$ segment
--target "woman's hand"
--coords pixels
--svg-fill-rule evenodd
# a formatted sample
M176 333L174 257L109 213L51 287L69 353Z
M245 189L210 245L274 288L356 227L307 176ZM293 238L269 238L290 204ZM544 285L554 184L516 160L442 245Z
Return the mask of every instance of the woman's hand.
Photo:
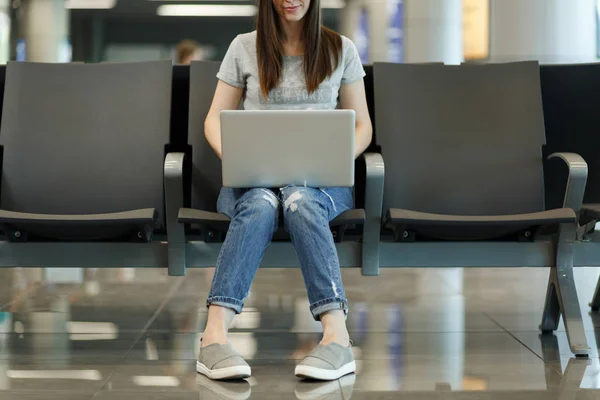
M372 138L372 126L368 109L364 81L362 80L349 84L345 84L340 87L340 107L343 109L351 109L355 111L356 119L355 159L357 158L367 149L371 142Z
M219 158L222 158L222 145L221 136L220 117L221 111L228 110L237 110L241 101L243 95L244 89L232 86L220 80L219 80L213 99L213 100L204 125L206 138L213 150Z

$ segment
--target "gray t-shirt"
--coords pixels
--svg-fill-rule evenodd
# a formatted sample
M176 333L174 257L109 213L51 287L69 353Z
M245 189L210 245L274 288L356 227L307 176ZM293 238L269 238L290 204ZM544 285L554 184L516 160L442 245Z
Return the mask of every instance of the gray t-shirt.
M283 62L283 75L280 84L270 92L267 102L261 92L258 71L256 44L257 33L253 32L240 35L233 40L223 61L217 78L232 86L245 89L243 104L245 110L310 109L320 109L331 110L337 107L340 86L358 81L363 78L365 74L357 49L351 40L342 35L343 47L343 54L337 69L319 87L315 92L309 95L306 86L303 67L303 56L285 56Z

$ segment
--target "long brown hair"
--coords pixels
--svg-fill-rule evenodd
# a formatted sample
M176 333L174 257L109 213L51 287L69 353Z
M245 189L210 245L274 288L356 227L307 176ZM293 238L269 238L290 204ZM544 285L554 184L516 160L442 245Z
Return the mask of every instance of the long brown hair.
M340 63L342 51L342 40L340 35L322 25L322 13L319 0L312 0L309 9L304 17L303 33L305 46L304 55L304 73L308 92L313 93L326 78L330 76ZM259 5L257 21L257 53L260 84L262 93L266 99L270 91L278 85L282 76L283 54L283 33L280 24L280 20L272 0L259 0Z

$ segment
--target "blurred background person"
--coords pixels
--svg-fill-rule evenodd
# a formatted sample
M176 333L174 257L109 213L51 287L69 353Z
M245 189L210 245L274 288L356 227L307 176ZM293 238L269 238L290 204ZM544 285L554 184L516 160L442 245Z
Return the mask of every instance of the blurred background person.
M180 42L177 46L175 52L175 64L185 65L189 65L193 61L202 61L202 52L199 44L192 40L187 39Z

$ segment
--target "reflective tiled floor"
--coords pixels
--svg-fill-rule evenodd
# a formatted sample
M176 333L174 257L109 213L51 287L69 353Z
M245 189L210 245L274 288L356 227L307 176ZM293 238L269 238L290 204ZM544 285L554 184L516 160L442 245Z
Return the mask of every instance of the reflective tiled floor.
M563 324L554 335L541 336L538 331L549 270L539 269L427 269L383 270L381 277L362 277L359 270L344 270L344 279L351 306L348 322L357 361L357 374L329 383L299 381L293 374L294 365L319 341L319 325L311 319L300 270L260 270L243 314L235 319L230 340L253 367L253 377L247 381L215 383L195 374L195 358L206 316L204 304L212 270L190 270L186 278L169 278L164 270L0 269L0 399L38 400L163 399L380 399L600 399L600 315L590 315L587 305L592 296L599 271L592 269L577 269L576 278L589 343L593 350L589 361L571 357Z

